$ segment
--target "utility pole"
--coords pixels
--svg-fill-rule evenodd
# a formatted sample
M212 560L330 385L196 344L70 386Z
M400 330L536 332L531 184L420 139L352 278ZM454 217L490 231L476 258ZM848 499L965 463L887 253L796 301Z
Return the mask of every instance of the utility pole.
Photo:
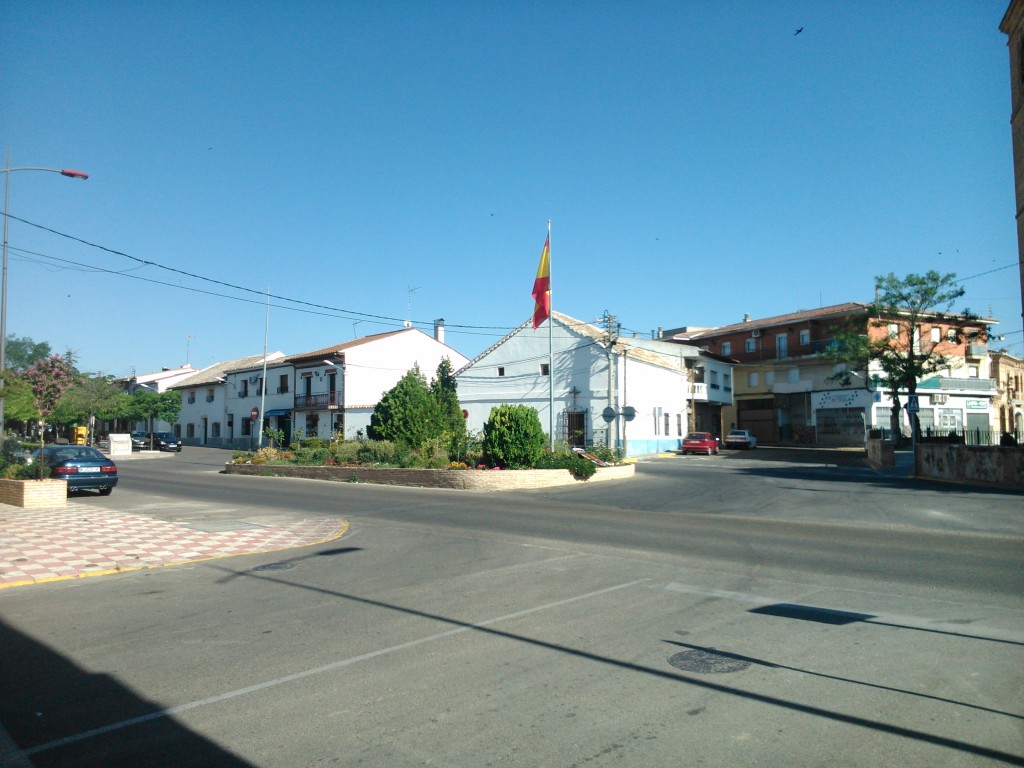
M605 310L600 321L607 335L608 375L608 406L615 413L614 424L615 439L613 444L610 439L608 448L618 449L620 444L620 416L617 404L617 384L616 367L614 363L614 346L618 339L621 329L621 325L609 311Z

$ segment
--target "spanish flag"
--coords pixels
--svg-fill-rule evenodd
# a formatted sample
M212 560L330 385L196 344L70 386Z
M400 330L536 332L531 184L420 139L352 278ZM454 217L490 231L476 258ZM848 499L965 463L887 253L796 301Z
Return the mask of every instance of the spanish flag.
M535 303L533 318L533 329L536 330L551 314L550 260L550 232L545 241L532 292Z

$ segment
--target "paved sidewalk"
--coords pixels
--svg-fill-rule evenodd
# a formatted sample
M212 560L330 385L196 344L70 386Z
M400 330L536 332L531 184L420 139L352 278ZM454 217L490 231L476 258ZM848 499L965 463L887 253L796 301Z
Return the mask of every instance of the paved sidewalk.
M99 509L69 500L66 507L30 510L0 504L0 589L37 583L114 573L247 554L268 552L315 544L338 538L346 532L348 524L339 517L308 519L280 525L263 525L240 520L212 520L196 522L171 522L136 514Z

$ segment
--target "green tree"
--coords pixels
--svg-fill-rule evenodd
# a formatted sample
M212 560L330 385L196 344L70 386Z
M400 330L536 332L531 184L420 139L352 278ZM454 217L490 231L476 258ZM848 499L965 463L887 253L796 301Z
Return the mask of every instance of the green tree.
M542 456L546 437L536 409L528 406L503 404L492 409L484 428L483 450L485 460L489 465L514 469L529 468L535 466Z
M172 423L178 420L181 407L181 392L170 390L162 393L158 393L148 390L140 389L132 396L127 409L126 417L133 420L146 422L148 429L152 432L155 420L160 420Z
M438 365L435 379L431 382L430 391L438 405L440 426L443 434L447 438L449 455L453 458L461 457L465 454L467 446L467 435L464 417L457 393L457 385L451 361L446 356Z
M49 343L43 342L36 342L28 337L20 337L10 334L6 338L5 359L5 365L7 369L15 371L23 371L37 361L48 357L51 351Z
M106 420L129 417L132 398L113 382L113 376L101 375L80 377L68 391L57 407L54 418L62 423L88 424L91 416Z
M409 448L419 448L426 440L438 437L441 431L440 409L417 365L405 374L394 387L383 395L374 410L368 430L368 436L375 440L390 440Z
M880 370L893 402L891 425L894 435L899 433L900 391L916 394L918 381L950 366L953 360L943 350L943 345L968 343L987 339L987 330L968 308L952 314L953 305L965 294L965 289L958 286L955 273L941 274L933 270L921 275L911 273L900 279L893 273L875 278L875 301L867 306L870 327L885 330L884 334L864 334L862 329L849 326L836 332L834 345L824 354L828 359L845 364L845 369L832 377L849 385L852 372L867 380L873 370ZM942 335L938 342L922 331L924 326L946 324L952 331L951 336ZM916 414L912 414L914 429L918 431Z
M37 361L24 370L23 377L31 389L36 409L40 416L40 440L44 441L45 431L45 422L74 380L75 375L70 364L58 355L52 355ZM40 473L39 478L43 478L44 464L40 456L39 467Z

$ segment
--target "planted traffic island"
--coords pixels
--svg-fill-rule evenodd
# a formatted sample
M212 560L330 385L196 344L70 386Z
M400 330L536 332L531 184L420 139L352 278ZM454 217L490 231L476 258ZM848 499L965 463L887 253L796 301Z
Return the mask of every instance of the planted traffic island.
M578 479L567 469L440 469L355 466L303 466L276 464L228 463L225 467L225 474L271 477L287 477L344 482L481 491L525 490L632 478L635 472L635 464L630 464L596 467L595 473L587 480Z

